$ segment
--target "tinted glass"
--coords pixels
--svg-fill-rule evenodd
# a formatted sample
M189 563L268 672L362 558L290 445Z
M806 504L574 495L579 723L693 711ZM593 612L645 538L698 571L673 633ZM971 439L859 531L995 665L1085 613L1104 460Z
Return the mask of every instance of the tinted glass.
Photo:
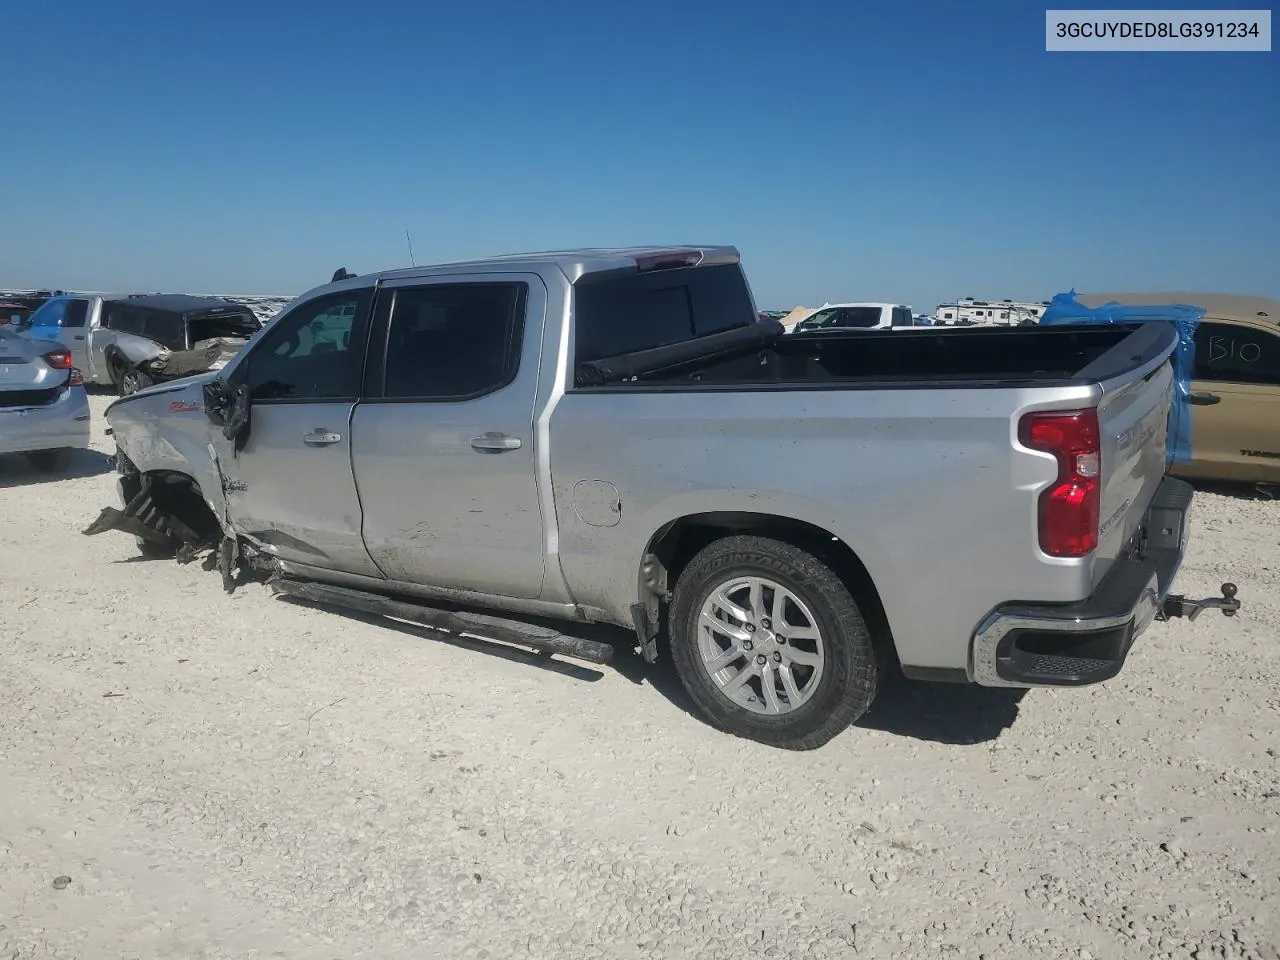
M609 274L584 278L575 287L574 301L576 360L581 362L662 346L758 322L744 276L737 263L704 267L671 269L642 273Z
M214 313L189 315L187 319L188 334L193 345L202 341L215 338L249 338L260 329L260 325L251 313L232 313Z
M517 373L522 339L526 285L509 283L478 283L470 284L443 284L396 290L387 341L384 396L388 398L464 399L488 394L511 382Z
M60 298L47 301L38 308L32 315L30 319L30 325L36 327L57 327L61 326L67 310L68 300Z
M897 327L909 327L913 325L912 315L909 310L902 308L893 308L892 326Z
M110 310L108 316L108 325L111 330L136 335L143 335L143 316L140 311L134 309L115 307Z
M184 318L178 314L153 312L145 314L142 335L171 350L186 350Z
M358 395L361 358L351 352L352 332L366 296L366 291L355 291L301 306L279 320L246 357L247 368L244 379L254 400L326 400L353 399Z
M821 310L805 320L803 324L806 329L857 328L874 328L880 323L882 314L881 307L834 307Z
M1280 383L1280 334L1243 326L1202 321L1197 327L1195 339L1195 379L1244 383L1274 384Z
M86 324L88 301L78 299L69 301L63 320L63 326L67 328L83 328Z

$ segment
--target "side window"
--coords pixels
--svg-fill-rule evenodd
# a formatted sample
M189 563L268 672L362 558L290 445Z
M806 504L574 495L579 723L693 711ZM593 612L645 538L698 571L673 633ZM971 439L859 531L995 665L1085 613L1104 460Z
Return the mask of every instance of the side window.
M109 318L109 328L117 332L135 335L143 335L143 318L141 313L134 309L116 307L111 312Z
M388 399L465 400L494 392L513 381L518 370L523 334L527 286L522 283L461 283L396 289L389 322L383 396Z
M1195 378L1212 381L1263 384L1280 384L1280 334L1245 326L1201 321L1197 328L1195 339Z
M142 335L171 350L179 351L186 349L185 334L185 321L181 314L150 312L145 315L142 327Z
M67 308L68 300L61 298L57 298L45 302L31 316L30 325L38 327L61 327Z
M903 308L893 308L893 312L891 325L895 327L909 327L913 325L911 312Z
M82 328L86 325L88 302L79 298L68 302L62 325L67 328Z
M363 351L355 333L357 321L364 315L369 290L356 290L301 305L279 320L252 349L236 379L242 377L254 401L289 400L354 400L359 393Z

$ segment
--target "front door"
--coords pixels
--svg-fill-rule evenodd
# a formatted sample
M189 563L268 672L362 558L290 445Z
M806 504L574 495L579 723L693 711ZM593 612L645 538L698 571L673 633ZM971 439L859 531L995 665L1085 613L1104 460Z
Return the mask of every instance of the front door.
M536 274L452 276L440 282L404 281L380 289L365 398L355 410L351 429L355 477L364 511L364 542L386 577L425 586L461 589L515 598L538 598L543 586L543 524L536 478L533 416L546 291Z
M1191 392L1193 461L1175 472L1203 478L1247 482L1280 482L1280 333L1260 326L1222 323L1208 318L1197 326L1195 354L1195 376Z
M227 491L227 508L235 529L283 560L336 571L380 577L361 539L361 508L351 468L351 418L359 393L372 288L361 288L302 303L278 320L229 375L232 382L248 385L251 398L249 437L238 453L222 444L219 459Z

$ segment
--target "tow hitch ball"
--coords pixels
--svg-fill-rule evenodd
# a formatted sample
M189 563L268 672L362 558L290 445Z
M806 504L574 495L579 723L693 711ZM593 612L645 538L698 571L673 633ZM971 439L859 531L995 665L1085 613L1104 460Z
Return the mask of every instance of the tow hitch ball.
M1177 617L1185 617L1193 622L1205 609L1217 609L1225 616L1233 616L1239 611L1241 604L1236 597L1239 588L1233 583L1228 582L1221 585L1222 596L1202 599L1190 599L1181 595L1170 595L1164 600L1159 619L1166 620Z

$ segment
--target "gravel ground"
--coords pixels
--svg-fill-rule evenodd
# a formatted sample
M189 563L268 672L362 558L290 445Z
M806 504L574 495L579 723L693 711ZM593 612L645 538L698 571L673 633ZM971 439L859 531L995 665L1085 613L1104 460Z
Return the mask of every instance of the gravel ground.
M0 460L0 637L0 957L573 958L716 957L1273 958L1280 956L1280 589L1280 502L1203 492L1194 511L1194 540L1178 589L1213 594L1224 578L1236 579L1246 609L1233 621L1217 615L1151 627L1118 679L1098 687L1026 694L896 683L861 724L816 753L785 753L717 734L690 715L669 670L647 670L629 658L600 672L428 640L427 633L292 605L253 585L226 597L216 575L170 562L141 562L124 534L85 538L78 533L115 495L105 453L83 454L68 478L46 481L13 460ZM109 449L98 417L94 443Z

